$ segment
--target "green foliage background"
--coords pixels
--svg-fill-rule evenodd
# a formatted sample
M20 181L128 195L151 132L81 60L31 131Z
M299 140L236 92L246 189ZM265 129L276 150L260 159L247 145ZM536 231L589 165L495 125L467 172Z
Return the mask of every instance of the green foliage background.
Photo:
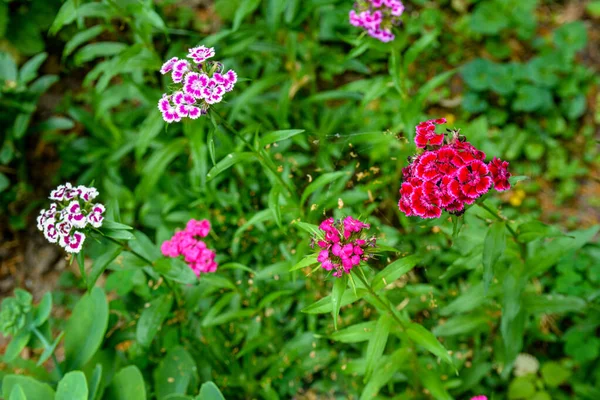
M42 318L18 339L19 345L43 349L35 333L56 338L66 357L58 361L68 373L57 386L59 372L36 366L35 361L15 358L0 365L4 397L36 399L52 390L58 400L62 385L85 385L86 399L209 398L215 389L202 382L214 381L227 398L330 398L459 399L482 393L493 399L599 399L600 249L595 240L598 230L598 90L597 61L599 3L510 0L409 1L395 40L386 45L367 38L346 22L352 1L330 0L103 1L0 0L0 221L6 236L24 241L50 189L63 182L94 183L114 220L135 227L120 238L129 240L129 251L92 241L86 253L98 275L106 269L103 290L68 271L49 301L74 311L70 318ZM485 202L501 219L474 205L461 219L424 221L403 216L397 208L401 171L414 151L414 126L423 119L445 117L485 153L510 161L513 175L529 177L504 194L490 196ZM288 272L311 252L309 236L298 222L316 224L331 214L361 216L373 224L382 244L396 250L379 256L367 273L369 279L399 258L408 255L415 261L379 292L414 326L414 333L402 332L378 306L346 289L336 332L331 316L333 282L321 270L307 276L308 268ZM210 117L166 127L155 105L169 80L157 72L163 61L199 44L215 47L219 59L242 79ZM191 218L209 218L214 229L207 242L218 251L219 271L198 281L186 271L160 261L158 246ZM523 375L521 353L533 355L540 367ZM504 232L505 223L514 228L519 241L492 232ZM435 337L428 347L430 330L451 354L439 353ZM154 263L152 268L133 256L134 250ZM484 264L493 270L493 280L484 280ZM232 130L252 144L248 149ZM11 375L19 371L38 380Z

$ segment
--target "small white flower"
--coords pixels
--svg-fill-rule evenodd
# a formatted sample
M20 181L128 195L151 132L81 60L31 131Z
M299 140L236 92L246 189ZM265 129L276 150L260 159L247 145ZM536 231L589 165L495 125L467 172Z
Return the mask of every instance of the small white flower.
M83 228L86 226L87 222L86 218L82 211L80 204L77 200L72 200L69 204L65 209L67 212L66 220L68 220L74 227L79 228Z
M540 365L538 360L533 356L529 354L524 353L520 353L517 357L515 361L514 367L514 372L515 376L524 376L530 374L537 374Z
M82 247L86 237L84 233L78 231L74 231L71 235L67 236L61 236L59 244L69 253L79 253Z
M87 216L87 222L94 227L97 228L101 227L104 217L102 214L105 212L105 208L102 204L98 203L93 206L90 212Z
M58 240L60 235L58 233L57 228L56 230L55 219L53 218L48 218L44 223L44 235L47 240L51 243L56 243Z
M88 187L81 185L77 187L80 192L80 196L84 201L89 202L96 198L99 193L95 187Z

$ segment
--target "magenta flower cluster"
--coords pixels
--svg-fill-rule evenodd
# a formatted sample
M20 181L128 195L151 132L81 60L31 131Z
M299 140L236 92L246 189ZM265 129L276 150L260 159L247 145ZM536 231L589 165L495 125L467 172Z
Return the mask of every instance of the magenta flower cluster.
M355 2L355 9L351 10L349 14L349 20L351 25L365 29L370 36L383 42L388 42L393 40L395 36L392 32L392 27L400 23L400 17L404 10L404 6L400 0L359 0Z
M69 253L80 253L86 237L84 232L88 227L101 228L104 218L105 207L101 204L92 202L99 194L96 188L81 185L76 187L67 182L65 185L59 185L55 190L51 191L49 198L54 201L47 210L41 210L37 219L37 229L42 231L46 239L51 243L57 243Z
M208 60L216 55L214 49L202 46L189 49L187 56L190 60L174 57L165 62L159 71L163 74L170 74L174 85L174 90L169 94L164 93L158 104L158 108L162 114L163 118L167 123L178 122L185 118L197 119L202 115L207 113L209 106L220 102L223 98L224 94L231 91L237 81L237 73L231 69L224 73L223 63Z
M185 230L176 232L171 239L162 243L161 248L162 254L168 257L174 258L182 256L185 261L195 274L199 277L201 273L211 273L216 271L218 265L215 261L215 252L207 248L206 243L198 238L205 238L209 234L211 227L210 222L205 219L200 221L192 219L187 223Z
M335 221L334 218L329 218L323 221L319 227L322 235L313 239L320 249L317 260L326 271L334 271L332 276L340 277L345 273L350 273L352 268L367 260L372 256L368 249L374 247L376 241L375 237L367 238L366 230L371 226L349 216L342 220Z
M421 122L416 128L415 144L426 151L410 159L412 163L403 169L403 180L400 191L399 209L408 216L418 216L422 218L439 218L443 210L453 213L462 213L467 205L472 204L493 187L498 191L510 190L508 162L495 158L487 164L485 162L486 154L471 144L455 130L451 134L435 133L436 124L443 124L447 121L443 118Z

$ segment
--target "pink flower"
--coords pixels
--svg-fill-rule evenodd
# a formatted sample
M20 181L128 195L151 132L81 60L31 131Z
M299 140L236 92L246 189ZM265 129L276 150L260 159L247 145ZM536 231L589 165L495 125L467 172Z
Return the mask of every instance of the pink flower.
M164 256L173 258L179 256L180 254L178 248L178 246L174 244L171 240L167 240L162 243L161 248L161 252Z
M435 134L435 124L443 124L447 122L445 118L435 120L429 120L421 123L416 127L416 131L415 142L418 148L424 148L428 145L432 145L435 146L443 144L444 134Z
M202 114L201 109L195 106L195 99L192 95L177 91L172 96L173 101L176 107L177 113L180 117L188 117L192 119L196 119Z
M54 218L48 218L50 219L46 220L43 226L43 232L46 239L51 243L56 243L60 237L59 232L56 228L56 222Z
M477 395L479 396L475 396L470 399L471 400L488 400L487 396L483 395Z
M81 207L78 201L75 200L70 202L66 208L68 214L67 219L74 227L79 228L84 228L87 223L86 215L82 211Z
M488 166L490 172L494 183L494 188L498 191L505 191L510 189L509 179L511 175L508 169L509 164L507 161L503 161L495 157L494 157Z
M450 182L449 187L450 190L455 197L460 197L458 190L459 188L464 195L471 198L475 198L487 192L492 184L492 180L489 176L489 171L487 166L482 161L476 160L470 164L462 167L457 171L456 176L457 180Z
M182 82L183 79L190 66L188 61L184 60L177 60L179 61L175 61L172 67L172 79L174 83L178 83Z
M163 64L160 70L160 73L164 75L173 70L173 68L178 59L177 57L174 57L170 59Z
M169 96L163 93L163 97L159 100L158 105L158 109L161 111L164 121L168 123L177 122L181 121L181 117L178 113L175 107L172 106L169 100Z
M188 51L188 58L192 58L194 62L198 64L202 63L208 59L214 57L215 53L214 48L208 48L204 46L197 46L199 47L190 48Z
M424 186L418 186L414 191L411 196L412 209L414 214L423 218L437 218L441 216L440 200L431 193L426 193Z
M370 228L370 225L348 215L345 219L337 221L332 218L325 219L318 227L324 234L324 238L313 239L321 249L318 254L317 259L323 269L329 271L333 270L333 276L337 277L341 277L343 273L349 273L353 267L358 265L363 261L367 260L372 256L364 250L375 245L375 237L366 240L363 231Z
M225 92L224 86L219 85L217 81L214 78L209 80L206 87L202 89L202 97L209 105L215 104L221 101Z
M404 10L403 4L397 0L372 0L368 1L362 1L354 3L358 9L349 11L349 21L351 25L365 29L370 36L383 42L387 42L392 41L395 37L391 30L392 27L400 23L400 16Z
M192 219L187 223L185 230L189 233L194 236L206 237L210 231L211 227L210 222L205 219L199 221Z
M84 242L86 237L84 233L76 231L68 236L60 236L60 245L69 253L79 253L82 248Z
M208 84L209 79L207 75L194 72L189 72L185 78L185 82L183 87L185 93L193 96L196 98L202 98L202 89L206 87Z
M104 219L103 213L105 212L105 208L101 203L100 205L99 203L94 205L89 213L88 212L87 218L87 222L92 226L96 228L98 228L101 226Z

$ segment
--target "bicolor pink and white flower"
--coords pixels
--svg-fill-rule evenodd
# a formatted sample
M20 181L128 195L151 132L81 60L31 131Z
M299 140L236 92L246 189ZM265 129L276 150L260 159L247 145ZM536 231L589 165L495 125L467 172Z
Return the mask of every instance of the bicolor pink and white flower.
M202 46L195 47L188 50L188 55L187 57L192 59L195 63L200 64L210 58L214 57L215 53L214 48Z
M485 153L477 149L454 130L450 135L435 133L435 125L446 123L445 118L422 122L416 128L415 145L427 150L411 159L411 164L403 169L403 182L400 189L399 209L407 216L418 216L422 218L439 218L443 210L453 213L462 213L467 205L472 204L493 186L499 191L508 190L510 186L509 181L508 163L495 158L488 164L485 163Z
M183 118L195 119L207 113L210 106L221 102L225 93L232 91L238 79L236 72L231 69L224 73L223 63L209 60L215 55L214 47L198 46L188 50L188 57L194 62L174 57L165 62L161 68L161 73L165 74L170 72L174 84L172 92L163 94L158 103L158 108L162 114L163 118L167 123L178 122ZM182 97L181 93L192 97Z
M185 60L178 60L173 64L172 71L172 79L174 83L181 83L184 78L185 74L189 71L190 67L189 61Z
M193 96L198 99L202 98L202 91L208 84L209 79L207 75L194 72L191 72L186 75L184 83L183 90L186 94Z
M175 92L172 96L173 102L175 103L177 114L181 117L188 117L192 119L197 119L202 113L201 109L196 106L196 99L191 95L186 93L180 92Z
M165 93L158 103L158 109L161 111L164 121L168 123L177 122L181 121L181 117L174 106L172 106L170 100L170 95L169 97Z
M160 70L160 73L164 75L172 71L175 64L179 59L176 57L172 57L172 58L166 61L162 66Z
M207 236L211 228L210 222L206 220L199 221L192 219L187 224L185 229L174 234L171 239L163 242L161 246L161 251L164 256L172 258L182 257L198 278L203 273L211 273L216 271L218 265L215 261L216 253L207 247L206 243L199 239Z
M104 217L105 207L98 203L92 204L92 200L96 198L99 194L96 188L82 185L74 187L69 182L51 191L50 198L56 202L51 204L48 210L41 210L37 218L37 227L50 243L57 243L69 253L78 253L81 249L86 237L85 231L92 227L97 228L101 227Z
M383 42L387 42L392 41L395 37L392 31L392 27L400 24L400 17L404 11L404 6L400 0L357 0L355 3L355 8L349 12L349 21L352 26L363 28L372 37Z

